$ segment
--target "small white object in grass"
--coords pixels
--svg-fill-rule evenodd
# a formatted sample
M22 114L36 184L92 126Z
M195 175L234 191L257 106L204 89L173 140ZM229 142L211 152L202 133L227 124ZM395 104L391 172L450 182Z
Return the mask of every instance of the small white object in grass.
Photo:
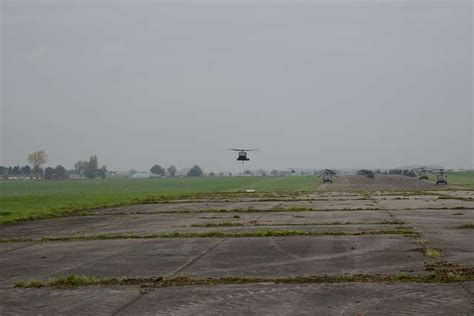
M247 193L251 193L255 192L255 189L247 189L246 191Z

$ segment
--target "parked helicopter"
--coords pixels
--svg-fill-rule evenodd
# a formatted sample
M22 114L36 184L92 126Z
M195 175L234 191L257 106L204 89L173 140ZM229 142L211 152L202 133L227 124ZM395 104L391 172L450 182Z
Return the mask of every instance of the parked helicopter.
M247 152L252 151L256 151L259 149L239 149L231 148L227 150L237 151L238 153L237 161L242 161L242 163L243 163L250 160L247 156Z
M444 169L439 169L434 171L435 175L436 173L436 185L442 184L446 185L448 184L447 179L447 174Z
M431 170L425 167L419 167L421 168L417 168L413 169L414 172L418 174L418 179L421 180L429 180L429 176L428 173L432 171Z
M323 185L325 183L332 183L333 181L333 179L336 175L336 171L329 169L323 169L325 170L321 170L318 174L319 177L321 177Z
M435 169L422 167L424 168L417 168L413 169L413 170L418 172L420 181L421 180L428 180L429 178L428 173L429 173L433 174L436 178L436 185L438 185L442 184L446 185L448 184L447 177L447 173L445 169L441 168L437 168Z
M356 172L357 175L364 176L368 178L375 178L375 175L373 171L371 170L366 169L362 169Z

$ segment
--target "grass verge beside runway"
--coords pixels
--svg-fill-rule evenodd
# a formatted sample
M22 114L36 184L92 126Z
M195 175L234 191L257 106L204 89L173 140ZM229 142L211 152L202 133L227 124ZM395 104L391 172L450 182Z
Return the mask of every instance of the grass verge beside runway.
M19 242L30 242L35 241L44 242L67 241L92 240L136 239L174 238L233 238L256 237L280 237L303 236L309 236L313 237L322 236L351 236L374 235L396 235L411 236L415 237L420 235L409 228L403 227L396 227L392 229L383 229L371 231L362 231L352 232L334 231L318 232L299 230L281 229L283 230L264 229L246 232L231 232L219 231L197 232L172 232L153 234L134 234L130 233L110 234L81 235L66 237L43 237L39 239L20 238L16 239L0 239L0 243Z
M62 216L93 208L127 205L154 202L182 196L189 196L204 193L235 192L242 192L248 189L253 189L257 192L300 192L313 190L319 182L319 178L308 176L295 176L293 177L197 177L149 179L132 179L120 178L101 180L42 181L0 181L0 224L20 221Z
M47 287L64 289L85 286L91 286L132 285L146 287L158 287L200 285L241 284L269 283L282 284L328 283L337 283L360 282L369 283L380 282L395 283L406 282L429 283L447 283L473 281L474 277L473 273L436 273L420 275L416 275L403 273L393 275L369 274L349 274L337 275L315 276L288 277L276 278L240 277L229 277L197 279L189 277L176 277L168 278L164 277L142 278L100 278L91 276L77 275L68 275L55 277L46 281L38 280L32 280L18 281L13 286L17 288L36 288Z
M461 172L448 172L448 181L449 185L463 186L470 189L474 189L474 171L465 171Z

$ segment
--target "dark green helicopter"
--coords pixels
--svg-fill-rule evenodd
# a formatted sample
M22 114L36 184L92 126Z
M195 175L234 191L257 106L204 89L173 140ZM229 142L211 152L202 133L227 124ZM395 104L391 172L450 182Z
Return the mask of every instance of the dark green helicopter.
M259 149L239 149L231 148L227 150L237 151L238 153L237 161L241 161L243 163L250 160L247 156L247 152L252 151L256 151Z

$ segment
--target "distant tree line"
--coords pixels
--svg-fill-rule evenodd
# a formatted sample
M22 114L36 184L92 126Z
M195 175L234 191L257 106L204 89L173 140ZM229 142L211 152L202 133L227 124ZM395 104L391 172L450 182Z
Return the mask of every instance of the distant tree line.
M5 166L0 166L0 178L21 177L50 180L63 180L68 179L74 176L76 177L92 179L99 178L105 179L109 173L105 165L99 166L97 155L93 155L87 160L79 160L74 165L74 169L68 170L61 165L54 167L46 167L44 170L42 166L46 164L48 157L45 151L41 150L30 153L27 158L29 165ZM232 173L217 172L211 171L206 174L198 164L189 169L184 169L179 172L173 164L165 169L157 163L150 168L150 172L154 175L161 176L175 177L176 175L192 177L200 177L206 175L212 177L232 176ZM243 176L265 176L269 175L274 176L285 176L291 173L287 170L280 170L274 169L270 171L261 169L253 171L251 170L246 170L235 175ZM132 175L138 172L134 168L128 173ZM305 174L301 171L301 175Z
M31 176L32 172L32 168L31 167L27 165L23 166L18 165L13 167L11 166L8 167L4 166L0 166L0 175L15 176Z
M31 167L27 165L24 166L17 166L11 167L0 166L0 176L3 178L17 177L30 178L44 179L49 180L65 180L69 178L69 174L67 170L63 166L59 165L54 168L48 167L44 170L40 167L35 169L34 175Z
M96 155L92 155L87 162L86 160L83 161L77 161L74 166L74 173L81 177L85 177L89 179L102 178L102 179L106 178L108 172L107 168L104 164L99 169L98 159Z
M30 165L20 166L0 166L0 177L6 179L13 177L52 180L65 180L69 179L71 175L75 174L84 177L92 179L99 177L100 178L105 178L108 173L107 167L103 164L99 169L97 155L92 155L88 161L78 161L75 165L73 170L68 170L61 165L57 165L56 167L47 167L43 170L42 165L46 164L48 157L44 150L39 151L35 151L28 155L27 160Z
M155 175L162 176L167 176L172 177L176 176L177 172L177 168L173 165L172 165L165 169L159 165L155 164L150 168L150 172ZM202 170L198 165L194 165L187 173L186 176L195 177L203 176L203 174L204 174ZM130 172L131 175L133 170L136 174L136 172L133 168Z

